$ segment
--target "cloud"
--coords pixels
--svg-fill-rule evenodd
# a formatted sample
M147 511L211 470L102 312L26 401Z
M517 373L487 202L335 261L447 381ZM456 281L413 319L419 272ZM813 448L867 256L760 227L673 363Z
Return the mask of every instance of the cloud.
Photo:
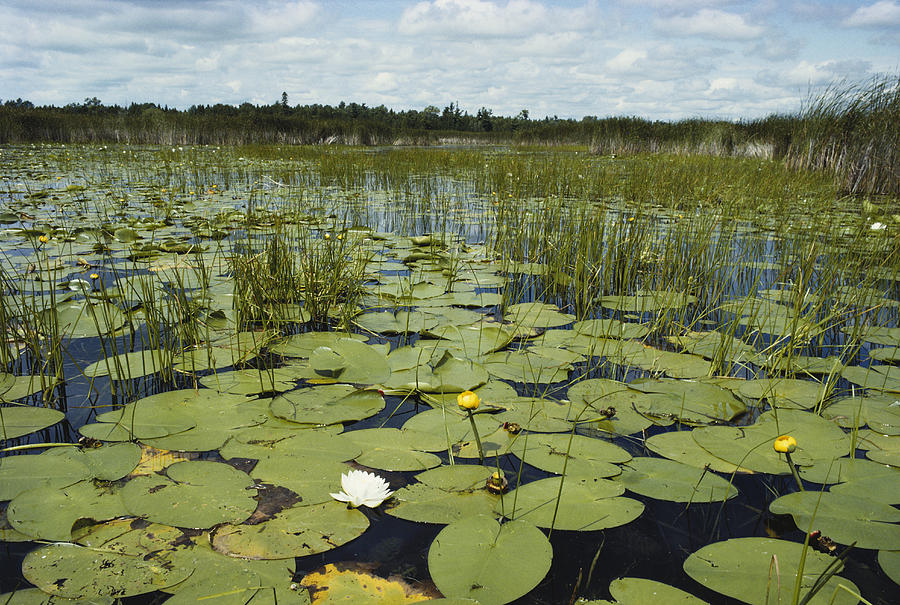
M696 36L726 40L746 40L758 38L764 33L764 27L748 24L743 16L715 9L702 9L692 15L688 16L677 15L665 18L654 19L654 27L659 31L678 36Z
M575 9L552 7L548 4L531 0L508 0L504 3L487 0L434 0L419 2L403 11L398 24L398 31L405 35L418 35L429 34L442 37L473 36L521 37L543 31L547 33L580 29L594 21L596 9L592 2Z
M871 5L858 8L846 19L844 20L843 24L850 27L860 27L873 28L892 27L900 25L900 4L894 1L883 0Z

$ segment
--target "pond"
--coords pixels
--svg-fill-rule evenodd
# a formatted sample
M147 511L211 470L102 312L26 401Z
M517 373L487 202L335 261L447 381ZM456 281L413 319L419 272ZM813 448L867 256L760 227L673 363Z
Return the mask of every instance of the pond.
M225 147L46 146L0 146L3 194L0 410L1 588L7 603L88 601L248 603L409 602L442 598L452 603L894 602L900 575L900 323L900 218L890 214L895 200L847 200L820 174L790 172L776 161L674 156L603 157L572 150Z

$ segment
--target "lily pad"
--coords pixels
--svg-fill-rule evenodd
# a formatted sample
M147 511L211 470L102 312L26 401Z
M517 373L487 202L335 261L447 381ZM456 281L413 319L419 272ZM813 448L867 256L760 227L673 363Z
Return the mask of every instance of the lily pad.
M10 500L27 490L42 487L54 487L59 488L69 486L91 477L91 472L86 464L77 460L45 455L32 455L10 456L0 458L0 500Z
M627 524L637 518L644 511L644 505L639 501L624 497L617 497L622 491L622 486L610 481L598 484L587 485L571 479L549 478L525 484L506 494L495 507L495 511L510 519L525 520L540 527L574 531L594 531ZM560 493L560 481L564 482Z
M73 524L80 519L90 519L101 521L129 514L118 494L112 489L99 488L87 481L82 481L65 488L42 487L22 492L10 502L7 514L9 521L13 528L35 539L42 540L71 541Z
M610 584L609 590L616 602L625 605L651 605L657 603L671 605L681 604L690 605L706 605L707 602L675 587L654 580L632 577L614 579Z
M324 346L318 347L311 352L309 362L311 367L319 374L346 383L363 383L368 384L383 383L390 377L391 369L385 357L376 347L365 344L350 338L336 340L331 346Z
M211 537L214 549L229 556L250 559L288 559L328 551L356 538L368 528L368 521L365 515L357 510L336 502L328 502L312 506L295 506L281 511L271 519L254 525L239 525L225 524L215 529Z
M638 457L623 465L622 474L616 479L622 482L629 491L660 500L695 503L701 502L720 502L737 496L738 490L728 481L709 471L662 458Z
M289 391L274 398L269 406L274 415L292 422L323 425L360 420L375 415L383 409L385 404L383 396L375 390L360 390L348 385L326 385Z
M857 548L888 549L896 547L900 542L900 511L889 505L862 497L857 494L849 495L827 492L820 493L811 491L790 493L777 499L770 504L770 511L775 514L790 514L798 527L804 531L817 529L835 541L847 545L856 542Z
M29 406L2 406L0 410L0 441L12 439L38 431L53 425L65 418L64 414L57 410L49 408Z
M121 490L122 499L131 514L156 522L180 527L205 528L224 522L238 523L248 518L256 508L256 490L251 488L253 482L248 475L226 464L209 461L190 461L176 463L166 468L166 475L141 476L131 479Z
M73 599L95 599L99 597L122 598L146 593L177 584L189 576L193 569L172 565L170 553L151 554L144 556L126 555L84 547L69 543L61 543L43 546L27 554L22 565L22 573L27 580L48 594Z
M802 544L780 540L756 537L732 539L708 545L691 554L684 563L684 571L696 581L710 589L746 603L761 605L780 602L785 603L791 600L803 548ZM839 582L859 595L859 591L852 582L839 576L833 576L809 603L816 604L835 603L841 605L855 605L859 600L846 591L837 589ZM819 577L833 561L832 557L807 549L801 582L800 597L807 594Z
M552 547L542 532L527 522L512 522L501 525L489 516L473 516L450 524L437 535L429 550L428 565L431 576L440 591L446 596L476 599L481 605L502 605L528 593L549 572L552 556Z

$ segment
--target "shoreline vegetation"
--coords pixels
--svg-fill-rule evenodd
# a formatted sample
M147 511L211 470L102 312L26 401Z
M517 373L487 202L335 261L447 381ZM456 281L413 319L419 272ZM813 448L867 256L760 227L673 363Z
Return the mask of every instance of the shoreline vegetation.
M527 109L513 117L499 116L483 106L473 116L453 102L444 108L402 111L356 104L290 106L286 93L273 105L195 105L183 111L150 103L133 103L128 107L103 105L96 97L62 107L36 106L24 99L8 100L0 105L0 144L43 143L111 143L149 145L298 145L335 144L368 146L455 145L580 146L596 154L671 153L765 158L784 162L790 169L823 171L832 175L840 192L848 195L900 195L900 75L880 76L861 84L835 83L818 96L810 96L796 114L771 115L760 119L735 121L694 118L672 122L647 120L639 117L530 118Z

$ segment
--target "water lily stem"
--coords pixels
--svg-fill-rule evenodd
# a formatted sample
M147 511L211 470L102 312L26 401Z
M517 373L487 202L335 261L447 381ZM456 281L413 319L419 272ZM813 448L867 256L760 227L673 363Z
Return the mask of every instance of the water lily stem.
M805 491L800 477L796 466L791 459L791 455L788 451L785 455L793 476L797 484L800 491Z
M478 449L480 462L483 463L484 461L484 455L483 448L474 418L472 410L467 410L468 417L475 437L476 444Z

